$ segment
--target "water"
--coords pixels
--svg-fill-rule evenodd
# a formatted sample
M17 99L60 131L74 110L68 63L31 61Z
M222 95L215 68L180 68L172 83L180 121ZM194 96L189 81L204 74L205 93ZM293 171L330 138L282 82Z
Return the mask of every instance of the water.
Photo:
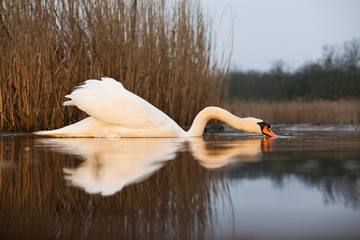
M222 133L207 133L203 138L189 139L57 139L41 138L26 134L0 134L0 239L207 239L360 239L360 132L358 126L330 125L280 125L272 128L280 136L275 140L264 139L260 136L236 132L229 129Z

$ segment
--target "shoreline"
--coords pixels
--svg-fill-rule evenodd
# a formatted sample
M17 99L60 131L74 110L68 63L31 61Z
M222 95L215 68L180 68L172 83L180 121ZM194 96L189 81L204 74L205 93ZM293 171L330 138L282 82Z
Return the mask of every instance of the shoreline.
M328 100L319 100L306 101L304 100L294 100L274 102L256 101L235 101L230 103L224 104L225 108L237 116L244 117L250 116L259 118L272 124L303 124L307 123L318 124L360 124L360 99L341 99L336 101Z

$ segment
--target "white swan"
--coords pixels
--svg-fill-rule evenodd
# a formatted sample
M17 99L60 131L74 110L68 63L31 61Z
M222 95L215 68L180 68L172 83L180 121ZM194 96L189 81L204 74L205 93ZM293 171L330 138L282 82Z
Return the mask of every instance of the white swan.
M269 137L277 137L270 129L270 125L260 119L250 117L246 118L240 118L223 109L216 107L208 107L204 109L196 116L192 125L188 132L184 131L179 125L164 113L140 97L126 90L121 83L111 78L101 78L101 80L88 80L82 85L75 89L71 94L66 96L70 100L63 103L64 106L73 105L84 111L90 116L76 123L56 130L35 132L35 134L57 137L201 137L203 133L206 123L211 119L217 119L222 121L237 129L250 133L262 133Z

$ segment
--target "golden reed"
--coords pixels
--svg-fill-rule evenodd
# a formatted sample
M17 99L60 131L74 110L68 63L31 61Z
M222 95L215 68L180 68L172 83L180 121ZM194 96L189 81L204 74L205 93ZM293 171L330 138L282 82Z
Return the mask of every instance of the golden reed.
M153 1L137 0L127 1L103 0L99 1L55 0L3 0L0 8L0 131L33 131L41 129L54 129L82 119L86 115L75 108L65 108L61 105L64 100L64 96L72 91L74 87L85 80L108 76L121 81L127 89L137 94L162 110L181 125L190 124L195 114L207 105L215 104L219 105L224 89L224 78L227 74L228 62L220 71L214 58L214 53L209 22L205 20L198 1Z

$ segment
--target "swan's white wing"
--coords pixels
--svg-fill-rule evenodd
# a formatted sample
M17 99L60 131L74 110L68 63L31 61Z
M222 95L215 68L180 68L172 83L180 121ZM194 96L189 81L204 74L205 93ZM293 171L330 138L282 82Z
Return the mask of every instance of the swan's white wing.
M66 105L74 105L99 121L110 124L116 124L128 128L141 129L145 127L149 128L176 124L174 121L161 111L143 99L125 89L121 83L111 78L101 78L101 80L88 80L76 89L70 94L65 97L72 99L63 103Z

